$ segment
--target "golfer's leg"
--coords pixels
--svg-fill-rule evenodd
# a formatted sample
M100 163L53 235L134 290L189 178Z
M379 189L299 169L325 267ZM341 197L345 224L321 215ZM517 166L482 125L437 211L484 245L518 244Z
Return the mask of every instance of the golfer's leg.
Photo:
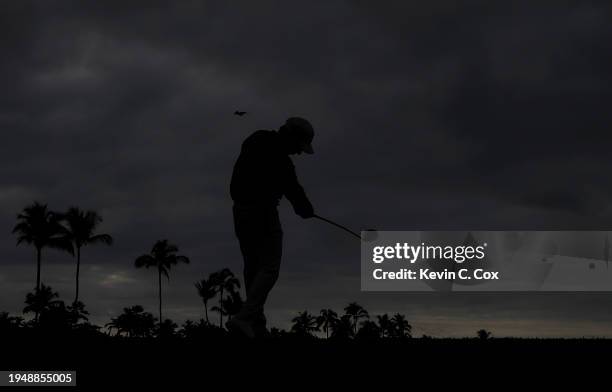
M262 254L260 249L261 245L261 218L257 211L234 206L233 210L235 233L238 240L244 263L243 270L243 276L247 300L250 296L252 282L258 269L260 255ZM256 312L250 308L245 303L239 312L233 317L250 322Z
M254 275L247 293L247 299L240 314L246 316L251 320L262 319L264 305L271 290L278 279L282 252L282 231L279 230L268 233L265 238L262 238L258 249L260 253L258 259L257 270ZM264 319L263 317L265 327L265 316Z
M266 328L267 321L263 311L256 315L254 320L253 323L253 328L256 335L257 336L262 336L268 332Z
M248 295L254 277L257 270L257 266L259 262L259 256L260 252L257 248L258 246L256 238L242 238L244 239L239 239L241 252L243 257L244 266L243 267L243 275L245 291Z
M246 296L246 300L238 314L235 315L235 318L251 322L257 316L257 310L253 306L249 305L250 301L249 300L252 296L253 282L259 269L261 254L261 239L259 236L252 234L244 234L239 237L240 246L243 257L244 265L244 277Z
M267 321L264 312L264 305L270 292L277 280L279 275L281 259L282 259L282 232L280 229L274 233L266 243L266 247L265 252L268 257L261 260L263 271L269 270L271 276L267 282L269 284L266 288L265 296L261 305L261 307L258 307L258 312L255 316L253 323L254 330L257 335L262 336L268 333L266 326ZM264 273L264 280L266 276Z

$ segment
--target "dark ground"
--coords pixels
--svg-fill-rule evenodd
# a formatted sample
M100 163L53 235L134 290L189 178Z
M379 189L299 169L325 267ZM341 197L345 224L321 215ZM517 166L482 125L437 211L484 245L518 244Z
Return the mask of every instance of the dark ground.
M106 338L84 341L48 337L26 340L15 339L2 342L0 370L77 370L77 385L82 388L119 388L123 386L173 385L182 390L188 388L206 390L205 386L219 383L229 390L235 390L232 386L241 382L286 390L304 386L309 389L319 389L318 384L337 382L344 386L385 385L404 385L404 391L413 383L425 382L454 388L477 387L512 384L527 386L537 383L562 383L606 377L612 346L612 340L501 339L409 339L404 341L392 340L374 342L309 340L305 341L286 338L249 342L229 339L202 341L173 340L168 341Z

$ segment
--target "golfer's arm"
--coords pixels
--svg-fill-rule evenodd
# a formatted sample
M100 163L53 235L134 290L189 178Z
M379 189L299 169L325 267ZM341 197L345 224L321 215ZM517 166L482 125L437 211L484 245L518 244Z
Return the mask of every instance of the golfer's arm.
M314 211L313 207L304 190L298 181L294 166L291 164L287 170L285 181L285 188L284 193L286 197L292 205L296 213L301 216L305 215L310 217Z

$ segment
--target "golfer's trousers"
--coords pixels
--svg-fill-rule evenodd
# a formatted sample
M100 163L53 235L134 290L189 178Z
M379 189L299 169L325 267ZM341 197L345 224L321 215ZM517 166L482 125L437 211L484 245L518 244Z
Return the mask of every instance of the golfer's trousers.
M282 239L283 235L277 207L259 207L234 205L233 209L235 233L239 241L244 263L244 278L246 293L246 300L236 317L253 323L256 327L265 328L266 320L264 314L264 305L269 293L278 279L282 253Z

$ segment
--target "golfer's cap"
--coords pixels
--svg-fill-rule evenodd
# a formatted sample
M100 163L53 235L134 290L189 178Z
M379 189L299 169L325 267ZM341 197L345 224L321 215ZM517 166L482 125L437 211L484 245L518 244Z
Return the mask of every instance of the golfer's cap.
M314 130L310 122L303 118L299 117L292 117L286 120L285 125L287 129L297 137L300 142L301 148L305 153L309 154L313 154L314 152L312 145L312 143L314 136Z

